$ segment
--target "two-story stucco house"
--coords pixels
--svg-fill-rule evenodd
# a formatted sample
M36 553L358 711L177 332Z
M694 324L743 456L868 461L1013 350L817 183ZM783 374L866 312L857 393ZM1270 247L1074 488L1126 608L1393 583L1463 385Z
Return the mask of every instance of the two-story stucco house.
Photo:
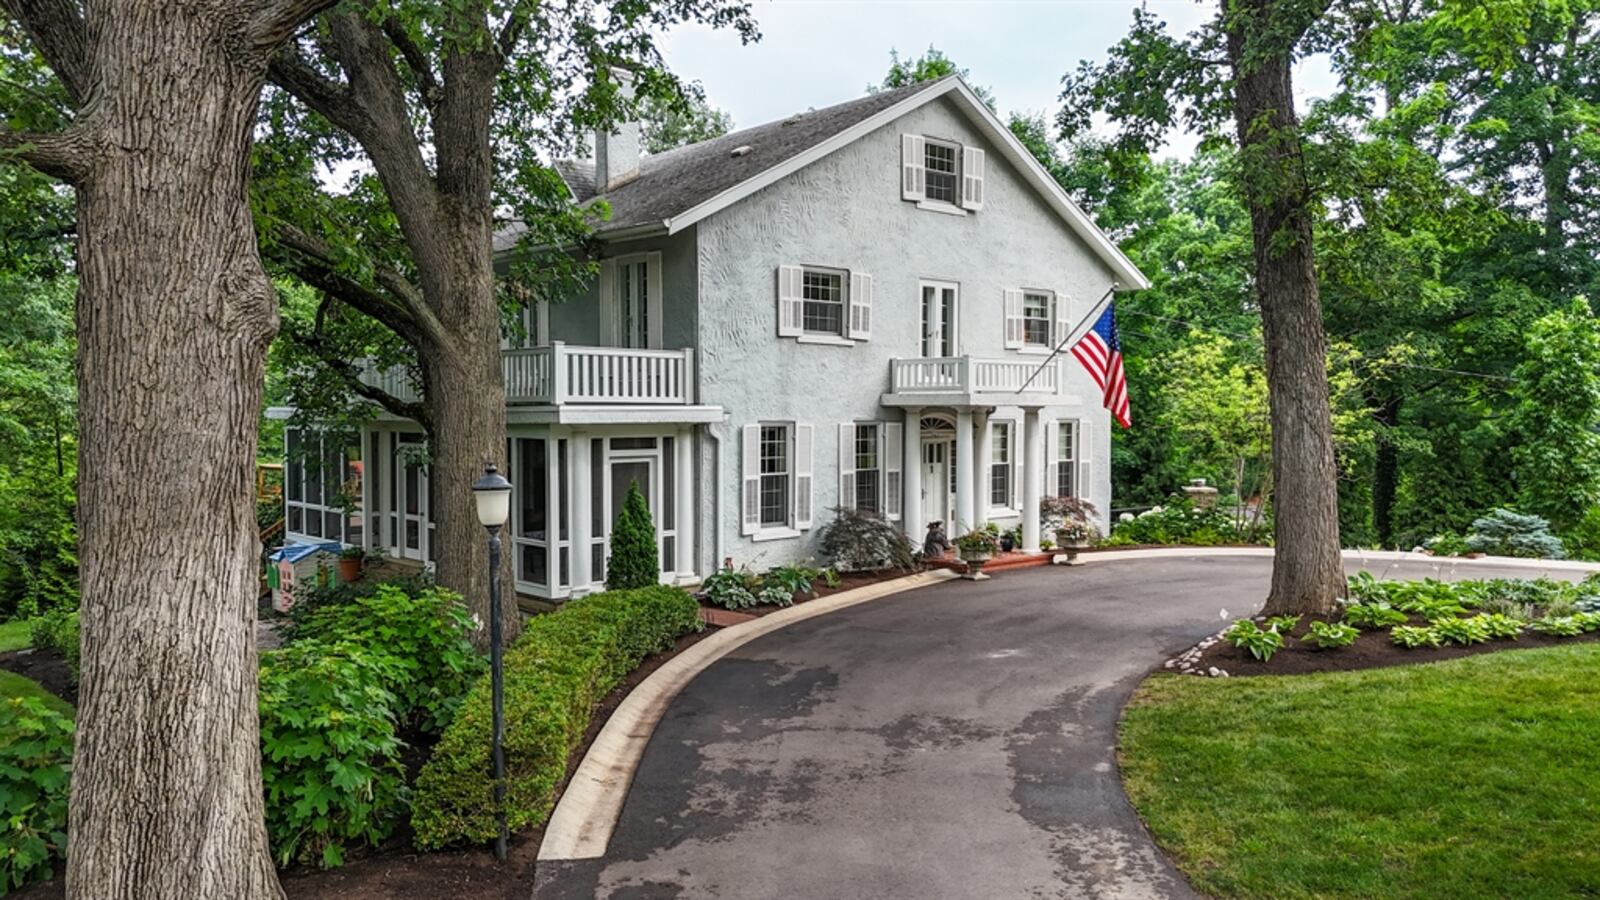
M987 521L1022 526L1025 548L1038 548L1040 497L1074 494L1108 510L1110 422L1097 388L1077 361L1063 353L1041 369L1052 346L1109 291L1147 287L1143 276L1067 197L966 84L954 76L805 113L642 159L636 124L598 136L594 164L565 163L561 169L577 201L606 200L612 216L599 230L605 249L600 275L586 294L528 312L528 345L504 350L514 507L510 528L518 592L552 600L586 593L603 581L608 535L630 481L641 484L657 521L663 580L692 583L726 559L763 567L815 556L816 536L838 506L868 508L896 521L919 543L929 520L945 520L952 534ZM292 539L341 539L420 561L430 557L428 474L413 449L424 440L415 424L387 417L364 428L357 452L326 447L331 464L363 473L361 519L331 515L331 475L288 468L288 529ZM374 372L394 392L410 390L401 378ZM502 251L515 243L514 228L500 237Z

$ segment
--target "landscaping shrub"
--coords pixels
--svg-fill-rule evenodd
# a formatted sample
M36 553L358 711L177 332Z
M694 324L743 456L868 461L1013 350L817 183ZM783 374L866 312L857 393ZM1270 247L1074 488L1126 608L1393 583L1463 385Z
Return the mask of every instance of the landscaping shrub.
M1302 617L1298 615L1280 615L1266 617L1266 626L1286 636L1290 634L1298 625Z
M1230 641L1235 647L1248 650L1255 658L1266 663L1276 652L1284 647L1284 637L1274 628L1262 629L1249 619L1242 619L1237 621L1224 633L1224 637Z
M1168 499L1167 503L1115 524L1110 537L1105 543L1109 545L1160 544L1214 545L1227 544L1270 543L1271 528L1267 523L1242 524L1228 513L1214 507L1198 507L1189 498L1176 496Z
M1423 542L1423 547L1435 556L1463 556L1472 550L1467 541L1464 537L1454 532L1445 532L1429 538Z
M1408 622L1408 617L1405 613L1395 609L1382 601L1372 603L1354 603L1345 608L1345 621L1358 628L1372 630L1391 626Z
M313 642L325 645L348 643L392 658L392 679L383 685L397 696L396 713L402 721L413 721L421 730L432 733L442 731L471 685L487 666L484 659L473 649L468 637L474 629L473 618L457 593L430 585L412 593L396 583L378 584L372 593L338 604L325 604L301 620L294 630L294 642Z
M833 507L835 518L820 531L819 553L834 567L848 571L872 570L887 567L910 569L915 565L914 548L909 539L898 526L875 514L851 508Z
M35 697L0 698L0 895L33 880L53 877L56 862L65 858L68 804L74 727L72 720Z
M1470 550L1492 555L1559 559L1565 557L1565 550L1559 538L1549 532L1549 521L1539 516L1519 514L1506 509L1496 509L1490 515L1474 520L1466 542Z
M29 626L30 646L36 650L59 653L67 662L72 680L76 682L79 676L80 648L79 614L77 610L65 607L56 607L31 620Z
M266 823L274 857L280 866L298 861L330 867L341 865L347 844L377 844L389 836L404 814L407 796L399 755L402 745L396 734L398 699L384 686L406 677L396 670L398 659L353 643L329 644L307 641L262 654L259 702Z
M622 590L648 587L660 583L660 559L657 548L654 522L638 484L635 480L630 486L621 512L614 526L610 540L611 555L608 559L605 584L608 590Z
M597 703L649 654L669 649L678 636L700 628L698 605L691 596L676 588L655 586L629 591L607 592L568 602L550 614L533 618L507 653L505 663L507 815L512 830L542 823L549 813L555 789L566 771L568 756L582 738ZM412 819L418 847L425 849L492 839L497 830L490 772L490 685L485 677L474 686L418 776Z
M397 588L407 595L419 595L435 587L431 574L424 572L413 575L399 575L382 579L363 579L353 582L343 582L335 579L326 584L310 583L297 588L295 594L296 601L288 615L289 621L281 628L286 640L294 640L298 626L325 607L343 605L370 596L387 587Z
M1437 647L1441 645L1441 635L1433 628L1401 625L1391 630L1391 639L1394 644L1410 649L1422 647Z
M1335 649L1351 645L1360 634L1357 628L1341 623L1329 623L1321 621L1313 621L1309 627L1308 633L1301 637L1301 641L1312 643L1321 649Z
M1480 615L1468 618L1450 617L1430 621L1431 629L1443 639L1461 645L1467 645L1489 641L1491 635L1490 631Z
M736 570L731 567L723 567L702 580L701 589L707 601L713 605L732 610L739 610L754 606L761 602L757 595L760 588L760 578L747 568L742 567Z

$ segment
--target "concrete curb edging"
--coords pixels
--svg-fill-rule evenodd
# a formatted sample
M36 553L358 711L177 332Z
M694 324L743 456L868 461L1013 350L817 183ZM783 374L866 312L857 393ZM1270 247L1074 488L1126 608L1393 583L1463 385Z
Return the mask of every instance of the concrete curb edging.
M947 570L933 570L858 588L798 605L722 630L693 645L658 668L623 699L591 745L549 819L537 858L538 862L596 858L605 853L644 749L671 700L706 667L750 641L795 623L882 597L959 577Z
M1341 552L1345 559L1366 562L1404 562L1430 565L1440 569L1473 568L1477 567L1534 569L1544 571L1600 572L1600 563L1566 560L1489 556L1475 558L1459 557L1443 557L1409 551L1396 551L1345 549ZM1237 557L1271 557L1275 551L1269 547L1206 547L1175 546L1168 548L1155 548L1079 553L1079 562L1096 563L1156 558Z

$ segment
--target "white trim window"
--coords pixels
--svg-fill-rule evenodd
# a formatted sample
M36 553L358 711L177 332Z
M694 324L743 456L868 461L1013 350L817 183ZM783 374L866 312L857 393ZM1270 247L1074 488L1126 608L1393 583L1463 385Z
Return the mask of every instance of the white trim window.
M841 497L842 502L848 501L856 510L876 514L882 514L882 462L879 429L878 423L857 423L854 428L853 452L854 458L854 497Z
M847 311L846 294L847 274L838 270L804 267L802 271L802 331L806 334L829 335L839 337L844 337Z
M363 466L358 443L344 435L290 427L284 429L285 451L284 485L285 533L299 538L338 541L351 546L363 543L362 485Z
M801 342L849 345L855 341L870 339L873 280L870 274L838 268L804 265L780 265L777 272L778 302L778 337L793 337Z
M760 428L759 467L759 526L763 529L789 527L792 521L791 444L789 426L781 424L763 424Z
M744 426L742 430L742 533L757 540L797 536L812 525L813 429L811 425L788 422L762 422Z
M1012 455L1012 423L1008 421L992 421L990 425L990 458L989 491L990 507L1008 509L1013 506L1014 471Z
M1054 298L1049 292L1028 290L1023 292L1023 343L1025 347L1048 349L1052 344L1051 338L1054 320Z
M917 203L920 208L963 215L967 212L982 209L985 198L985 151L956 141L913 134L903 134L901 144L901 190L903 199Z
M1062 419L1049 425L1047 432L1048 450L1047 468L1045 474L1045 484L1056 496L1086 498L1089 489L1091 464L1087 431L1084 420Z
M928 138L924 142L925 193L926 201L947 204L954 206L959 204L961 185L960 161L961 157L960 144Z

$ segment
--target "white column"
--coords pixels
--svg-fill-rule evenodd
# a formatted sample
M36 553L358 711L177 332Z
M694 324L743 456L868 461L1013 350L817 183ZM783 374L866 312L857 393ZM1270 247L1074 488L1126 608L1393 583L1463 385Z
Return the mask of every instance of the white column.
M674 465L675 498L674 503L676 541L674 566L679 581L693 580L695 575L693 550L695 541L693 476L695 469L693 430L687 426L682 426L677 431L675 440Z
M395 525L390 517L396 507L392 487L399 473L390 470L397 462L393 447L393 433L388 431L377 431L377 453L379 458L378 493L373 526L379 529L382 540L377 548L392 557L400 556L400 543Z
M908 408L903 411L905 417L902 468L902 526L914 545L920 546L925 534L921 503L921 476L922 472L921 449L921 408Z
M978 522L986 521L991 507L990 472L992 464L992 442L990 434L990 410L985 409L976 412L974 416L974 430L975 450L969 467L973 473L975 487L975 511Z
M974 467L973 416L971 410L958 410L956 418L956 502L955 521L948 533L953 537L975 527L978 523L974 517Z
M560 580L560 537L566 510L562 508L560 447L563 434L553 427L545 434L546 448L545 456L546 538L547 575L546 596L552 598L558 595Z
M1022 526L1023 548L1027 553L1039 551L1040 531L1040 507L1044 459L1043 429L1039 409L1035 407L1024 408L1024 435L1021 459L1023 474Z
M573 520L570 527L571 543L571 586L573 597L588 594L593 580L591 572L591 481L595 474L591 472L591 439L589 435L575 431L568 443L573 455L571 464Z

